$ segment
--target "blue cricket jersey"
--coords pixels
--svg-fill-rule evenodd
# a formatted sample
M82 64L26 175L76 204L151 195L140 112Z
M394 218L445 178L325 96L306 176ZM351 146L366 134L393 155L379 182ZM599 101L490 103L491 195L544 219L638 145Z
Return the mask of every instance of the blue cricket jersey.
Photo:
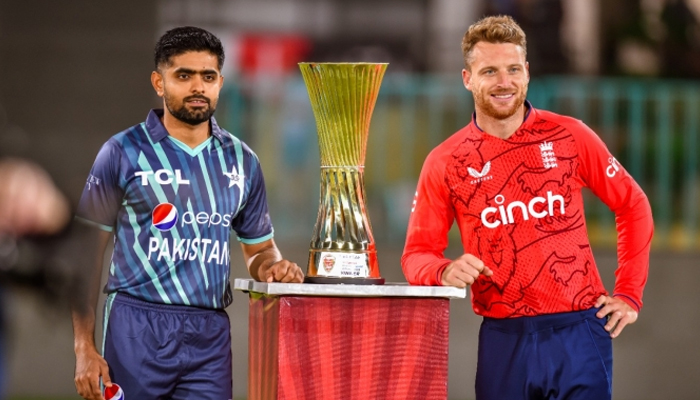
M216 308L223 308L231 304L229 241L231 228L243 243L254 244L273 238L273 229L268 212L263 175L256 155L245 144L223 129L211 118L211 137L194 149L170 136L161 122L163 110L152 110L145 121L110 138L102 147L91 170L78 207L77 217L115 233L115 242L106 289L106 293L123 292L149 302Z

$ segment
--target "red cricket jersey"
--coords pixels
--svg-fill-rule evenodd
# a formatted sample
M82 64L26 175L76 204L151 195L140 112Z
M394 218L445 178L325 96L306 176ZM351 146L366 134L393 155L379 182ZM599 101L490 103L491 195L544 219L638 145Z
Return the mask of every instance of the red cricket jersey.
M422 168L408 229L402 264L408 283L420 285L440 285L441 274L451 261L443 256L448 243L447 234L455 219L460 230L464 252L477 256L494 272L492 277L481 276L470 288L473 310L480 315L499 318L566 312L591 308L600 295L607 294L596 267L588 239L581 189L588 186L615 214L618 237L618 265L614 293L638 311L642 305L642 292L647 279L649 254L653 228L651 210L647 197L629 174L611 154L596 134L581 121L531 107L528 102L529 110L523 125L506 141L481 131L474 120L434 149L428 156Z

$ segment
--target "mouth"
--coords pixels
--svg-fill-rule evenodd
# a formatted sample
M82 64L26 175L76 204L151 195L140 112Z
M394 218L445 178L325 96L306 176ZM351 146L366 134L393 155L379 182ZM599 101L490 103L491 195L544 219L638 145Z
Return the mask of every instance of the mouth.
M492 94L491 97L497 100L502 101L506 101L510 100L515 97L515 93L508 93L506 94Z
M199 98L192 98L190 99L186 99L185 102L186 104L191 106L194 107L205 107L209 105L209 101L207 99Z

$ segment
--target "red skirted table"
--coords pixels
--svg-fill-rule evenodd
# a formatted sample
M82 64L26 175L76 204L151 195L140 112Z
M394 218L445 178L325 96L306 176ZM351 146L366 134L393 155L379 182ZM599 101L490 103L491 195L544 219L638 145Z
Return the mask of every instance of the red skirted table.
M446 400L447 396L449 325L449 298L464 298L467 290L449 287L426 287L401 284L369 285L336 285L263 283L236 278L234 288L250 294L249 333L248 400L303 399L307 400L394 399Z

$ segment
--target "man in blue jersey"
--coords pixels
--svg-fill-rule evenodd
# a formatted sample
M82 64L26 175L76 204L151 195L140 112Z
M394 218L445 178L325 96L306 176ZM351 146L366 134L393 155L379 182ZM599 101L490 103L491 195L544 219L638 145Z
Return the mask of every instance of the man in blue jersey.
M109 236L114 233L114 246L107 284L102 353L97 351L94 339L96 290L87 311L73 310L76 363L75 382L78 393L85 399L101 399L100 378L106 388L119 383L128 399L230 399L232 380L229 321L224 309L232 300L229 282L229 238L231 230L236 231L250 275L258 281L302 282L303 274L298 265L283 259L273 240L273 230L268 212L264 182L258 158L245 144L218 126L213 116L223 81L221 74L224 54L220 41L208 31L192 27L180 27L166 32L157 43L155 51L155 69L150 78L157 95L163 98L164 110L151 110L146 121L112 137L100 150L89 176L78 208L77 217L100 229L99 255L103 255ZM101 257L93 279L97 287L102 266Z

